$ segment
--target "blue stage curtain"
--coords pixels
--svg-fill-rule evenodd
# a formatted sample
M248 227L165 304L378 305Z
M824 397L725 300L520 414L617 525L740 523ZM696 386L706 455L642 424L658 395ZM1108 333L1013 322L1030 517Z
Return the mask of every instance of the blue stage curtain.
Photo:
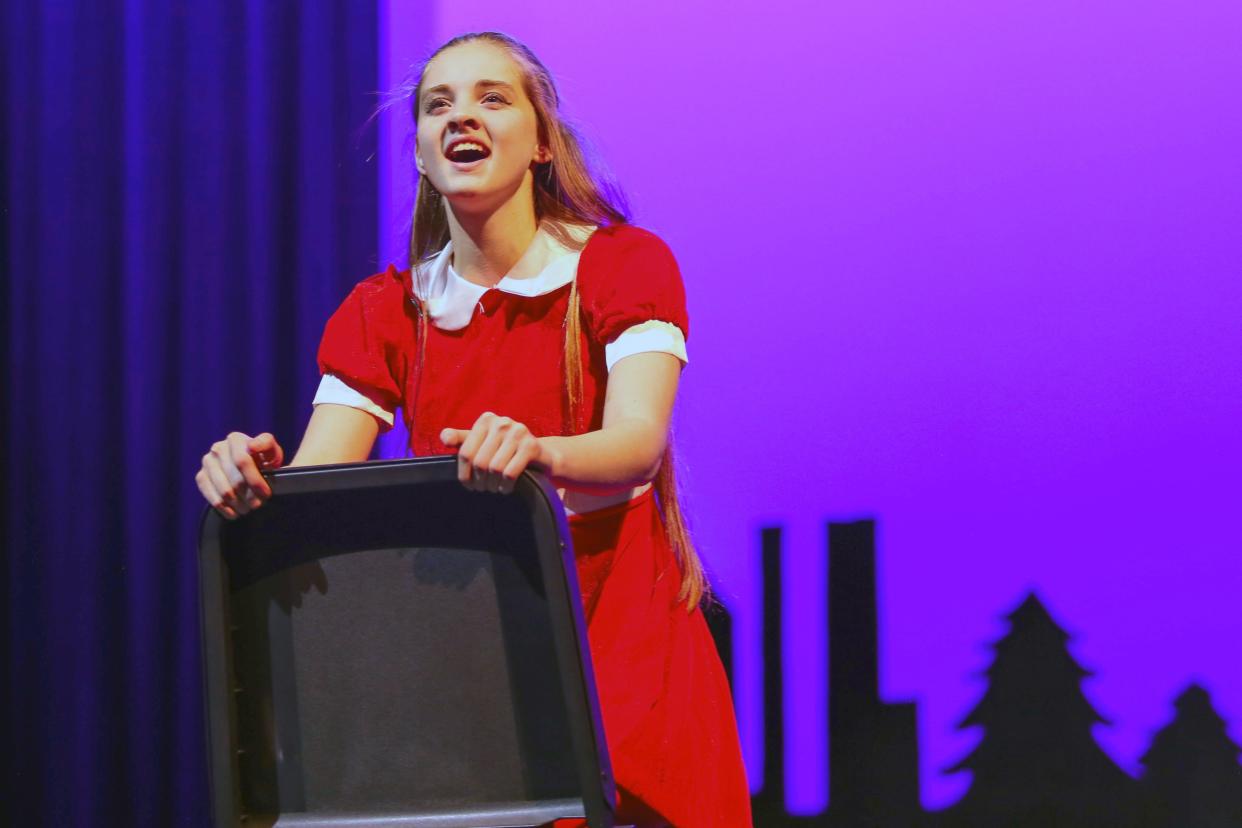
M4 793L10 825L208 825L195 552L202 503L192 479L208 446L231 430L273 430L291 454L300 438L316 382L315 349L326 318L356 280L376 270L375 130L367 125L378 90L375 4L338 2L19 1L2 3L0 260L3 266L5 396L4 400L5 640L9 651L3 703L12 788Z

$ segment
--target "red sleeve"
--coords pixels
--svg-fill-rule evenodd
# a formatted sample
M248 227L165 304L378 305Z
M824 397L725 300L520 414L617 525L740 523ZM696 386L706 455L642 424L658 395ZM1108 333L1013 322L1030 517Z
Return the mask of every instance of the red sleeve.
M395 411L401 404L406 366L414 345L415 320L405 289L395 267L358 283L327 322L318 352L318 365L322 374L332 374L386 410Z
M653 320L667 322L677 326L687 338L689 333L684 284L677 264L670 249L658 236L646 230L628 225L617 225L598 229L590 238L579 261L578 280L585 320L592 337L601 344L611 343L631 326Z

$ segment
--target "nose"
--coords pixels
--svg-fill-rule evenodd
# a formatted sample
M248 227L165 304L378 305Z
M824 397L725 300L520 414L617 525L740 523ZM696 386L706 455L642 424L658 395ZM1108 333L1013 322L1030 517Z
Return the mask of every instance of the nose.
M448 122L450 127L460 130L466 128L477 128L479 124L472 111L460 105L456 105L449 114Z

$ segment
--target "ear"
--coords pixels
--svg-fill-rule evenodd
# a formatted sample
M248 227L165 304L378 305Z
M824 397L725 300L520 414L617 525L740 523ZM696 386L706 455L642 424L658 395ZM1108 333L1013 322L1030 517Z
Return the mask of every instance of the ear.
M535 163L542 164L550 162L553 157L550 148L545 145L540 145L537 149L534 158Z
M417 172L421 175L426 175L423 159L421 158L421 154L418 148L417 142L415 142L415 160Z

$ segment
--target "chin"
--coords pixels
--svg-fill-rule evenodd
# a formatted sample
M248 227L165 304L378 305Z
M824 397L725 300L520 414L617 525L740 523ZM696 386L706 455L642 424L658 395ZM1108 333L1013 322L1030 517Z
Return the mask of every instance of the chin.
M463 188L443 195L453 209L462 212L479 212L484 211L497 203L496 194L472 188Z
M494 175L474 177L461 174L449 177L442 187L435 187L457 212L475 214L497 209L521 191L525 182L523 177L517 175L512 179L499 179Z
M507 200L513 197L515 190L511 188L503 188L466 185L451 189L447 192L442 191L446 201L456 210L460 212L478 213L496 209L503 205Z

